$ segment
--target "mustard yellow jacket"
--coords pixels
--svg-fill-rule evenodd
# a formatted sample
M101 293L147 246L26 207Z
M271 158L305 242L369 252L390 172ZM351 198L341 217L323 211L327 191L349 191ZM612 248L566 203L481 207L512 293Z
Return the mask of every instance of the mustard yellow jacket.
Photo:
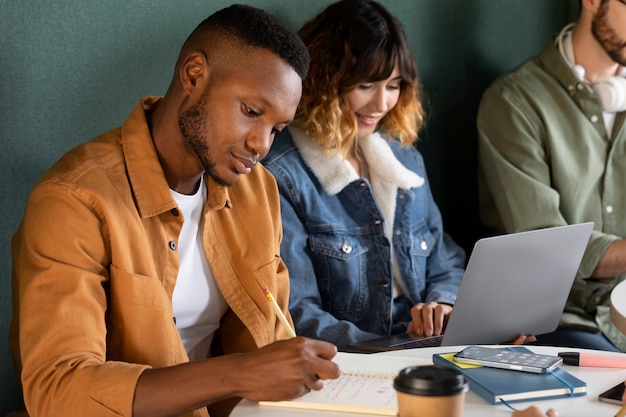
M183 221L164 176L147 126L145 112L158 101L158 97L145 97L121 126L67 152L38 182L30 195L22 222L12 242L14 314L10 338L12 349L23 387L25 403L31 417L131 416L134 391L139 376L147 368L168 366L189 361L174 323L171 299L179 266L177 242ZM250 350L287 336L262 291L265 286L272 291L287 317L288 273L278 254L282 235L278 191L273 177L260 165L227 189L207 179L208 194L203 234L205 252L219 286L230 307L216 336L218 354ZM207 409L202 409L188 416L207 416Z

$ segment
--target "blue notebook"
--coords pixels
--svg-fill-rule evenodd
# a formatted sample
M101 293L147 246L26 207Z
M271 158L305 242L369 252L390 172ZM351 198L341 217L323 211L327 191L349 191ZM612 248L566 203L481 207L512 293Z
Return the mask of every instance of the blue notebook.
M465 376L471 389L492 404L513 402L532 401L554 398L560 398L586 395L586 383L561 368L556 369L550 373L542 374L486 367L455 362L452 357L456 352L433 355L433 363L458 370ZM531 351L524 347L516 347L510 349Z

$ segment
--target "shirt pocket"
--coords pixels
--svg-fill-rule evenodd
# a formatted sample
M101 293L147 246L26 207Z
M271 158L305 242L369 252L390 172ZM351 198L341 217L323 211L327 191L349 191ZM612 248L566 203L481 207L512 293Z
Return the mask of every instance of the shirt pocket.
M166 305L170 303L161 281L153 277L125 271L117 268L111 264L110 269L110 291L112 304L124 304L128 303L132 304L159 307L163 308Z
M158 364L172 363L184 357L184 349L180 340L175 326L171 302L160 280L154 277L123 271L110 265L110 280L108 308L106 313L108 331L107 340L109 360L122 360L132 362Z

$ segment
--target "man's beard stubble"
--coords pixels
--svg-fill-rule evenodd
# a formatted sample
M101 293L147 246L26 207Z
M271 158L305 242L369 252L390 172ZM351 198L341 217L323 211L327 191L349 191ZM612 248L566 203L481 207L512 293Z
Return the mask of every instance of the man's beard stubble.
M196 157L203 169L205 176L209 176L217 183L223 186L230 186L231 184L225 181L216 174L216 165L210 153L206 142L205 135L208 130L207 126L206 111L206 104L209 98L208 88L202 95L196 104L182 114L179 119L178 124L184 140L185 144Z

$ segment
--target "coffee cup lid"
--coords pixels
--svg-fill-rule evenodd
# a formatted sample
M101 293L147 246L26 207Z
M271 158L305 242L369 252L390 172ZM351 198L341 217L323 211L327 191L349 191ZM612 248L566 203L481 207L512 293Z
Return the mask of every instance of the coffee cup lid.
M437 365L427 365L425 366L408 367L401 370L394 380L394 388L398 391L405 393L414 395L433 396L443 396L459 394L466 392L469 388L466 380L462 374L456 370Z

